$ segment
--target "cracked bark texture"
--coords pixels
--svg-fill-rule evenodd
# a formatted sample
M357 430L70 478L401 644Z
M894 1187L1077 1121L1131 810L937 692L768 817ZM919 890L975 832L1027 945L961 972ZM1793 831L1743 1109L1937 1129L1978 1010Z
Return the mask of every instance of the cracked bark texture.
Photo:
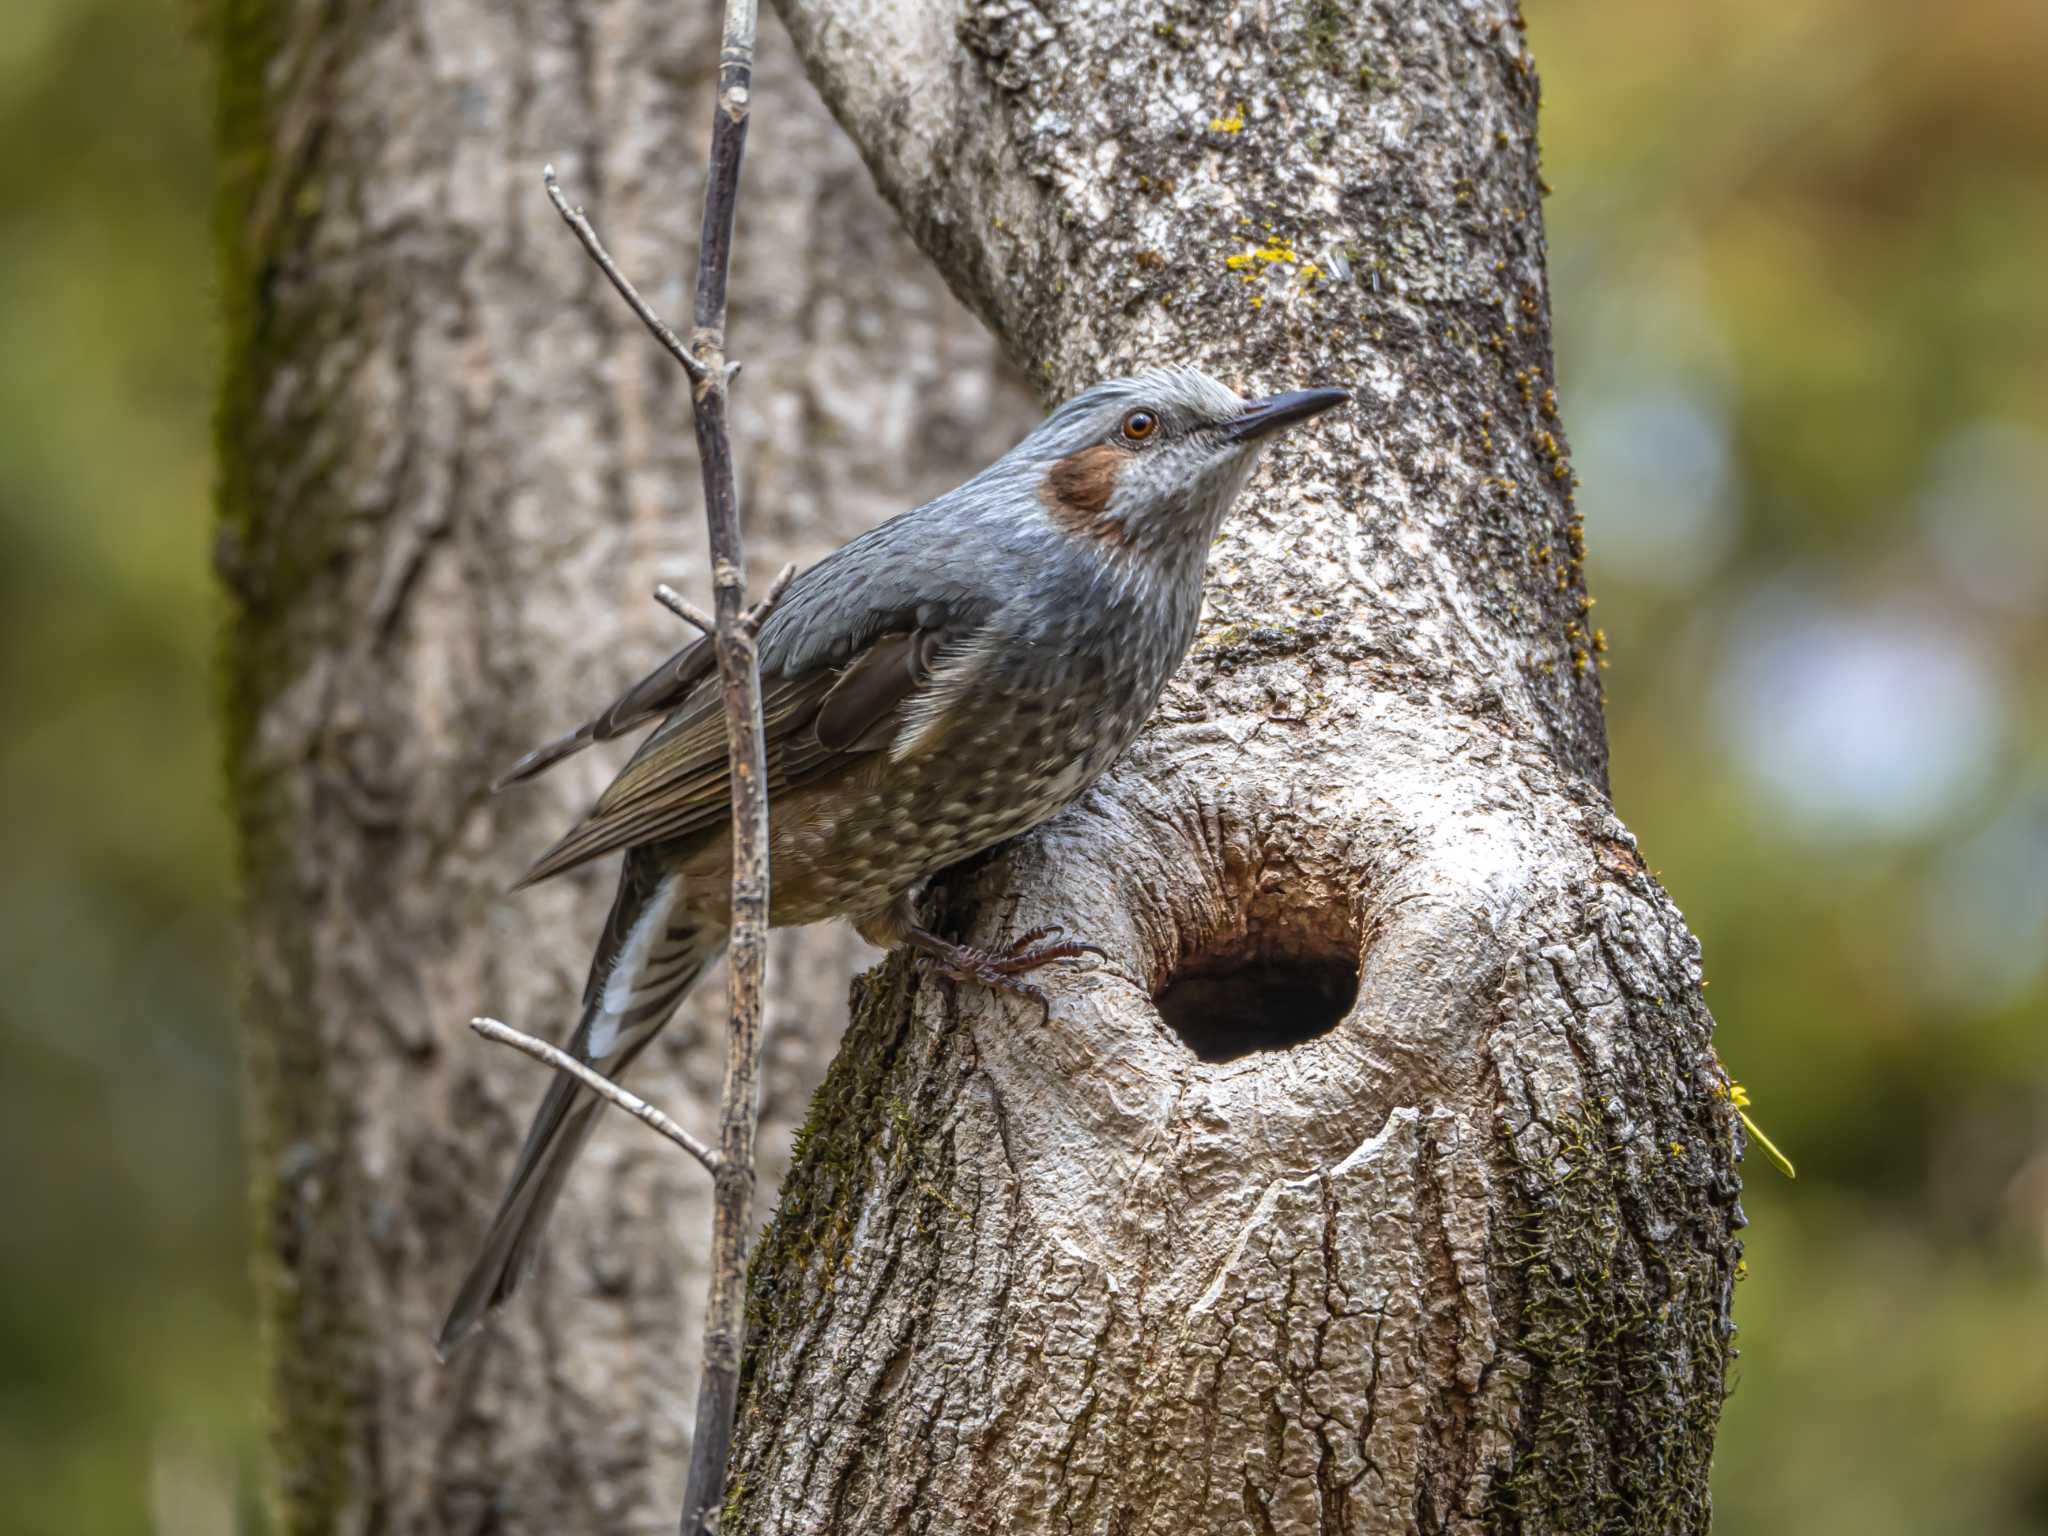
M1055 921L1107 948L1105 965L1045 974L1053 1016L889 964L864 984L754 1267L743 1415L728 1491L728 1532L1700 1532L1732 1335L1741 1138L1711 1046L1696 944L1608 804L1597 660L1549 346L1533 68L1515 13L1485 0L1127 7L1104 0L783 0L805 66L923 248L1050 398L1114 371L1185 360L1253 391L1341 382L1360 400L1281 443L1212 556L1209 607L1196 649L1140 743L1093 793L1037 833L939 884L930 917L980 945ZM1155 1001L1189 976L1235 1002L1242 1047L1289 1031L1273 978L1357 979L1356 998L1315 1038L1222 1061L1197 1058Z
M555 1219L541 1269L491 1336L443 1370L428 1339L490 1212L546 1073L463 1027L484 1010L556 1039L568 1029L613 876L608 867L506 900L503 888L600 787L609 764L579 759L537 785L494 799L484 786L521 751L584 716L685 638L649 596L659 578L710 599L685 383L589 265L541 194L548 159L659 308L685 323L717 64L718 11L627 0L220 0L211 18L219 59L228 371L222 398L219 565L231 608L225 663L231 780L245 868L253 1179L283 1531L618 1532L672 1529L686 1467L709 1204L702 1171L623 1118L599 1131ZM1037 406L906 237L771 25L764 31L733 298L736 449L757 582L960 480L1028 429ZM869 952L844 931L774 937L765 1100L768 1190L843 1025L846 979ZM705 1135L716 1123L723 974L709 979L635 1075L635 1086Z

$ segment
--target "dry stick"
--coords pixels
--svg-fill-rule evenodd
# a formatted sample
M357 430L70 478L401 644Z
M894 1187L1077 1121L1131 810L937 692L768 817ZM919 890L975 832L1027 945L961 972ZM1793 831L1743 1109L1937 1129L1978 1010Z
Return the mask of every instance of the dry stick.
M706 371L693 388L694 412L715 577L716 648L720 664L729 746L733 849L729 1021L720 1115L720 1166L714 1177L712 1272L697 1413L681 1523L681 1536L702 1536L721 1504L733 1428L745 1321L744 1288L755 1179L765 942L769 910L768 815L760 683L755 630L744 607L744 565L726 407L728 378L723 351L727 284L739 179L749 113L757 0L726 0L693 318L692 351Z
M658 583L653 595L658 603L708 637L716 637L717 621L666 583ZM741 625L749 633L757 636L797 573L796 564L785 565L772 582L765 596L742 614Z
M785 572L763 606L744 606L744 565L727 410L727 386L738 369L723 357L726 298L739 177L746 133L756 29L757 0L726 0L690 345L687 349L620 272L582 212L566 203L550 167L543 176L551 202L634 312L689 375L714 571L715 613L711 631L720 668L730 767L732 866L729 1020L714 1186L711 1280L696 1424L681 1523L682 1536L702 1536L719 1508L732 1435L744 1324L744 1282L755 1179L765 942L769 907L768 820L757 630L790 574ZM702 625L704 617L685 602L660 599L690 623Z
M717 630L716 619L699 608L666 583L661 583L656 586L654 594L656 601L708 637L715 638Z
M551 1044L485 1016L471 1019L469 1027L484 1039L509 1046L571 1076L610 1103L639 1120L686 1151L710 1172L717 1173L719 1154L657 1108Z
M544 186L558 213L576 235L587 253L625 300L634 313L695 382L702 382L708 374L707 366L690 353L670 326L657 315L623 274L602 244L581 208L571 206L560 191L553 165L548 163L543 170Z
M793 562L784 565L770 584L763 598L747 610L742 621L749 631L757 635L789 589L797 573L798 567Z

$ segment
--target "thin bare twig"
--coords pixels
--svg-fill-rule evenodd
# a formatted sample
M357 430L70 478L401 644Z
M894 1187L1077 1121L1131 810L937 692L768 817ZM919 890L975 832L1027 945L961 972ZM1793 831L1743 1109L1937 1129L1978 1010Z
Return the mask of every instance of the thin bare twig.
M728 741L732 856L728 1028L714 1192L710 1287L697 1414L681 1524L681 1536L705 1536L721 1504L737 1402L738 1371L744 1336L744 1287L754 1188L766 940L769 912L768 811L757 634L795 572L786 569L759 606L745 605L743 549L727 410L729 384L739 368L724 356L726 299L739 179L749 115L758 0L726 0L690 343L687 349L620 272L582 211L567 204L550 166L543 177L549 197L592 259L693 382L692 399L714 573L715 617L710 619L664 586L655 595L665 606L712 636L719 664Z
M703 1536L721 1507L737 1406L738 1378L745 1326L745 1282L754 1190L766 942L769 915L768 814L761 693L755 630L746 623L743 551L726 406L729 375L724 349L727 286L740 172L749 117L757 0L726 0L693 315L692 351L705 370L692 395L715 580L717 637L728 737L732 859L728 1032L720 1118L720 1168L714 1179L711 1286L705 1324L703 1364L680 1536Z
M750 634L758 635L788 589L798 570L796 563L787 563L778 573L761 599L746 610L741 622Z
M470 1027L484 1039L509 1046L571 1076L616 1107L628 1113L687 1152L714 1175L719 1165L718 1154L662 1111L551 1044L485 1016L471 1019Z
M716 619L693 604L666 583L657 584L654 595L657 602L707 636L715 637L717 626Z
M576 235L586 252L625 300L636 315L693 380L701 382L707 375L706 366L691 354L677 335L651 308L617 266L580 207L570 205L560 189L553 164L547 164L543 171L544 187L557 212Z

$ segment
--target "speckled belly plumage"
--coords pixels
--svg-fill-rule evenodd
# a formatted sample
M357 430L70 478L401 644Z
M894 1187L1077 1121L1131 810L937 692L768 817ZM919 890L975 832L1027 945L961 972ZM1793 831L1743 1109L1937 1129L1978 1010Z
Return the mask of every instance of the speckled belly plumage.
M778 927L876 913L919 880L1042 823L1077 798L1123 753L1149 713L1157 690L1146 679L1125 678L1109 688L1098 672L1082 695L1052 696L1038 690L976 693L931 730L917 732L909 750L875 752L847 773L787 792L771 801L771 922ZM724 906L728 840L724 833L691 847L678 861L706 905Z

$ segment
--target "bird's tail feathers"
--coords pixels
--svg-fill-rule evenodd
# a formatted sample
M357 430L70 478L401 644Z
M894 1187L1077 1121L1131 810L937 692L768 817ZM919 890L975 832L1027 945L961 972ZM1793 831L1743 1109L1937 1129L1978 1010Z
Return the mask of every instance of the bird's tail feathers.
M568 1046L569 1053L609 1077L619 1076L666 1022L687 991L723 950L725 929L677 910L680 877L649 874L630 856L586 988L582 1018ZM531 1265L536 1242L575 1159L593 1129L602 1104L596 1095L565 1074L557 1074L530 1126L498 1212L434 1342L444 1359L511 1295Z
M581 751L596 739L595 722L590 722L569 733L525 754L509 769L494 780L489 787L494 794L514 785L536 777L563 760Z

